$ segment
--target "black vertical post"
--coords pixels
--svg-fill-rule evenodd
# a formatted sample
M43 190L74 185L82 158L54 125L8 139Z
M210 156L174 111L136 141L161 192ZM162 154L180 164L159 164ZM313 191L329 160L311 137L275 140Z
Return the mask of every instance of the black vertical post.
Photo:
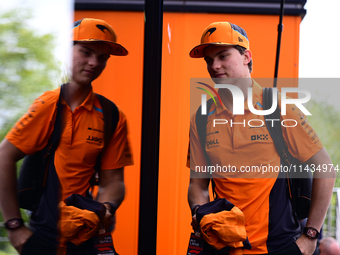
M156 255L157 227L158 184L159 166L159 144L161 83L162 42L163 10L163 0L145 0L144 62L143 93L142 126L141 163L140 190L139 232L138 251L138 255Z
M281 37L283 29L283 23L282 23L284 12L284 5L285 1L283 0L281 0L280 7L280 17L278 27L278 37L277 42L276 59L275 64L274 79L274 83L273 87L277 87L277 81L279 64L279 60L281 43Z

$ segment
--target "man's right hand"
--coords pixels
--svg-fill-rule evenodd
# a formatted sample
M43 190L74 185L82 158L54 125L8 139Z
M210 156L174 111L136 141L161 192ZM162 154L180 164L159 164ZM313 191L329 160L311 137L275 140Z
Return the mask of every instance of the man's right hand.
M200 231L198 221L197 223L196 212L197 210L199 205L202 205L207 203L210 201L209 196L209 187L210 179L198 178L190 178L190 183L188 191L188 199L189 205L192 211L192 216L193 214L191 225L192 226L195 233ZM191 174L195 171L191 170Z
M25 226L21 226L21 227L15 230L9 230L7 231L8 235L8 237L12 245L17 251L20 255L23 246L27 241L33 234L33 233L30 229Z
M193 230L196 236L200 236L200 232L201 232L200 226L197 220L196 213L197 210L199 206L197 206L194 210L193 212L194 214L192 218L191 226L193 227Z
M194 232L196 233L196 231L200 230L198 228L198 224L196 216L196 214L194 214L194 217L193 215L191 225L192 227Z

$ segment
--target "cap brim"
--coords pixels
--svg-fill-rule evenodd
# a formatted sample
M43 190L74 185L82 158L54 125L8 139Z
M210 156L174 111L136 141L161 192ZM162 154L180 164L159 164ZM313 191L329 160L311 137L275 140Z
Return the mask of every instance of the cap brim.
M217 43L207 43L198 45L191 50L189 54L191 58L200 58L204 57L204 49L209 46L213 45L220 46L232 46L237 44L232 44L216 42Z
M82 40L76 40L74 41L83 42L103 42L109 45L111 48L112 49L110 54L113 55L120 56L124 56L128 55L128 51L121 45L117 43L114 43L110 41L99 40L89 39L86 39Z

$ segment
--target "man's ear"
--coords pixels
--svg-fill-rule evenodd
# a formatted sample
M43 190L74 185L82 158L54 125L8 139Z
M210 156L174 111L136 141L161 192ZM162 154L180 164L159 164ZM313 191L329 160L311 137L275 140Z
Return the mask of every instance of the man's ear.
M243 55L244 57L244 64L247 65L252 59L252 54L250 50L245 50Z

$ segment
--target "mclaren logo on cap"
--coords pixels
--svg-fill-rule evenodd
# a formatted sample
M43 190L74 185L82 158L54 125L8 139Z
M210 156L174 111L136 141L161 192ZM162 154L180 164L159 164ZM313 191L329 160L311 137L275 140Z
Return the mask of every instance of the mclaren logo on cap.
M105 33L105 29L106 30L111 34L110 30L105 26L98 24L97 23L96 27L101 30L101 31Z
M241 42L243 42L243 40L239 37L238 36L238 41Z
M212 28L210 28L206 33L204 36L208 35L206 34L209 33L210 33L209 36L214 32L216 31L216 28L214 27Z
M79 26L81 23L83 19L79 20L75 22L74 23L74 28Z

